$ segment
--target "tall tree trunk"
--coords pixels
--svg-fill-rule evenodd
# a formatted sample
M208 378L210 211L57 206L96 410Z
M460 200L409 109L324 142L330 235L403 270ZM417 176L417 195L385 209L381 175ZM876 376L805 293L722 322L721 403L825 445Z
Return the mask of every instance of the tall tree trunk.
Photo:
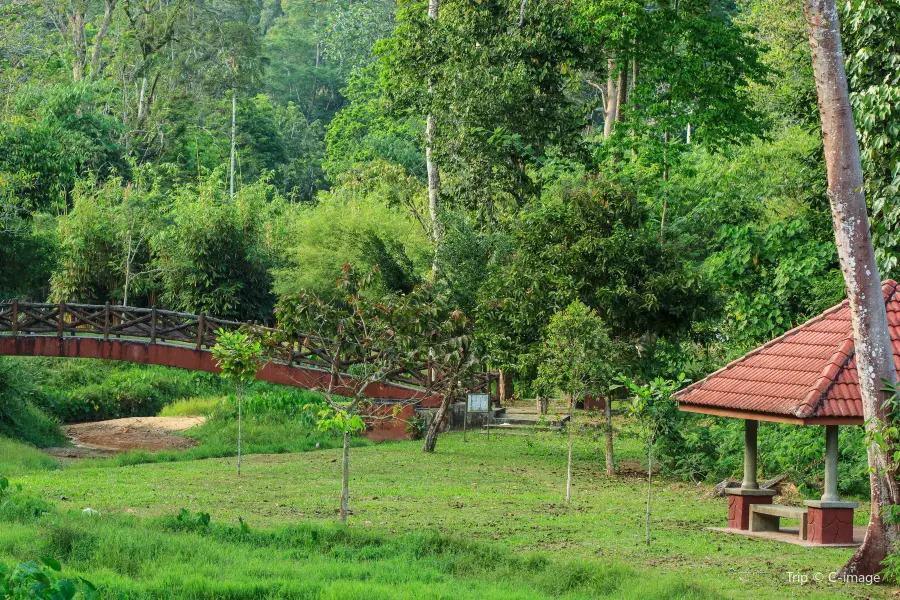
M637 40L635 40L635 55L632 59L631 68L631 93L634 94L637 86L640 68L639 60L636 55L637 53ZM632 125L630 132L632 140L632 161L636 161L637 157L636 131ZM632 96L631 104L634 104L634 100ZM635 107L632 105L632 113Z
M435 247L435 257L432 267L433 278L437 279L438 272L437 249L441 236L441 227L439 218L440 208L440 188L441 184L439 171L433 157L434 141L436 130L436 123L432 114L428 114L426 120L426 162L428 185L429 209L432 222L432 234ZM437 20L439 12L439 0L429 0L428 18L433 21ZM429 83L429 94L433 92L431 83Z
M851 310L859 384L867 432L871 432L889 419L883 407L884 396L882 380L897 381L882 289L869 228L858 142L849 97L836 0L804 0L819 107L830 200L837 246ZM867 449L871 489L871 515L864 542L845 566L843 572L858 574L872 574L882 570L881 562L898 541L898 527L884 522L883 507L900 502L891 448L884 449L870 442Z
M440 427L455 397L455 386L452 386L448 393L446 393L438 410L433 417L426 434L423 447L423 452L430 453L434 452L438 436L440 432Z
M350 432L344 431L343 449L342 472L342 490L340 516L342 523L346 524L349 511L349 460L350 438Z
M613 440L614 435L612 425L612 418L611 399L607 396L605 411L606 422L605 441L605 452L606 474L611 476L615 474L615 470Z
M137 119L137 129L141 128L143 123L147 116L147 112L148 108L147 103L147 90L148 80L146 76L142 76L141 84L138 96Z
M96 78L102 74L100 59L102 49L102 45L111 22L118 0L106 0L105 5L103 20L96 34L91 54L92 76Z
M76 4L73 8L70 25L71 30L73 53L74 53L72 75L75 82L83 81L84 76L84 72L87 60L87 55L85 23L85 10Z
M615 122L622 122L624 119L624 107L626 106L627 98L627 79L628 81L627 69L623 67L619 71L617 83L617 91L618 95L616 105L616 110L614 118ZM624 63L627 64L627 59Z
M520 28L523 26L524 22L527 0L522 0L521 2L520 9L518 25Z
M132 252L133 245L134 221L133 219L129 230L126 255L126 265L125 280L123 296L123 306L127 307L129 299L129 291L131 276L131 266L133 257Z
M230 162L230 197L232 201L234 201L235 189L235 170L236 138L236 90L232 89L232 116L231 139Z
M499 396L499 405L503 407L513 395L514 391L513 378L511 372L508 370L500 369L499 374L498 388Z
M604 138L609 138L612 133L614 124L618 111L618 101L619 97L618 88L618 76L616 72L617 66L616 58L613 56L608 58L607 65L608 73L607 77L606 110L604 128Z

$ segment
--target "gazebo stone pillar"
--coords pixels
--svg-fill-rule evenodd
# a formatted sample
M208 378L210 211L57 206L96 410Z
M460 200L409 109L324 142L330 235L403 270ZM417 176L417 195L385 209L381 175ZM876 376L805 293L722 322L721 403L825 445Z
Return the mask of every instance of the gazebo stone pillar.
M752 504L771 504L776 491L760 489L757 480L757 463L758 451L757 447L758 429L758 420L745 419L745 427L744 477L740 488L725 488L729 499L728 514L728 527L733 529L748 530L750 523L749 511Z
M838 425L826 425L826 446L824 492L820 500L812 500L804 502L808 508L808 541L815 544L853 544L853 510L858 507L858 503L841 501L837 492L838 474Z

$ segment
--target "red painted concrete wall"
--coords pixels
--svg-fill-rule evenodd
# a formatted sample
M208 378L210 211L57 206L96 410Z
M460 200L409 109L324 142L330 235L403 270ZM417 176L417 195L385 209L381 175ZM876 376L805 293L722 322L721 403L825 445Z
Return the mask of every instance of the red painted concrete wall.
M143 341L92 337L67 337L23 335L18 336L0 335L0 356L19 356L85 358L112 360L155 365L216 373L220 372L209 350L197 350L191 347L172 344L155 344ZM394 419L371 419L371 436L375 439L406 439L405 420L414 415L414 405L425 407L435 407L440 405L441 399L439 395L426 395L422 390L397 384L369 384L366 390L366 396L394 403L376 404L371 407L378 414L384 417L382 406L390 407L386 414L391 414L396 403L408 403ZM312 368L274 363L268 363L259 370L256 377L262 381L313 390L326 388L329 377L328 372ZM349 388L338 386L334 392L340 395L353 395Z

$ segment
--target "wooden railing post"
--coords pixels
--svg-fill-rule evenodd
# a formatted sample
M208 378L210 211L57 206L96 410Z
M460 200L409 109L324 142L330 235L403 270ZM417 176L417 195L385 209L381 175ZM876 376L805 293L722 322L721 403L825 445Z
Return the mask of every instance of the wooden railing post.
M202 350L204 332L205 328L205 315L201 312L198 319L197 333L197 337L196 350Z
M151 343L156 343L157 329L157 309L155 305L151 309Z
M108 301L105 303L104 322L104 330L103 334L104 336L104 340L108 340L110 331L110 304Z
M65 301L60 301L59 305L58 314L58 329L57 333L59 338L63 338L64 328L64 318L66 309L65 306Z
M11 331L14 338L17 334L18 328L18 300L14 299L12 302L11 327Z

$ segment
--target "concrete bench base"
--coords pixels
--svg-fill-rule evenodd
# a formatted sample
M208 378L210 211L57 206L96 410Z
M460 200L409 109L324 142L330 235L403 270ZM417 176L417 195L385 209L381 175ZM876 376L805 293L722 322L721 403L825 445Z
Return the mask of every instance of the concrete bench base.
M776 532L780 530L780 518L798 519L800 521L799 536L800 540L806 540L808 536L808 510L804 508L770 504L754 504L749 507L750 517L750 532Z
M728 527L733 529L744 530L748 530L750 521L749 510L752 505L761 504L771 504L775 492L771 490L759 489L726 488L725 493L728 497Z

